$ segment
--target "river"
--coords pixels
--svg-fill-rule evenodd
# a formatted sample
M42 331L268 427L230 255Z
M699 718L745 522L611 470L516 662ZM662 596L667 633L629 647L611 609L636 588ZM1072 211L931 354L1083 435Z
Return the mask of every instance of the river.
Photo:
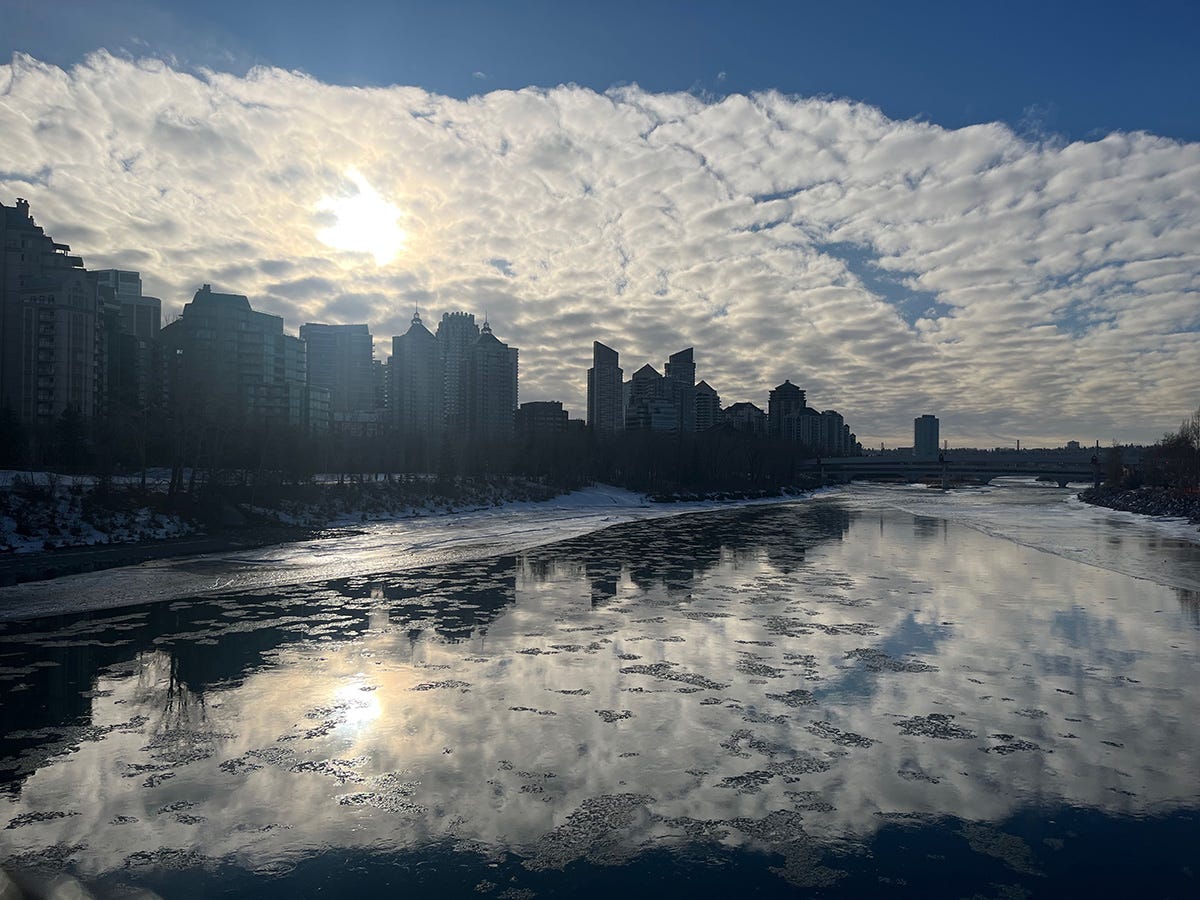
M622 522L566 516L565 539L530 547L495 522L458 543L430 547L440 557L388 572L379 546L407 526L365 527L355 540L377 549L365 563L316 543L240 560L230 576L215 562L95 574L27 590L43 617L0 624L0 868L36 895L71 877L98 898L149 892L165 897L359 895L381 893L509 898L564 895L761 896L1060 896L1065 894L1193 896L1198 886L1194 839L1200 822L1200 550L1195 527L1086 507L1054 487L1012 480L979 490L950 491L859 485L807 500ZM79 591L121 600L119 608L66 612ZM513 527L527 536L536 509Z

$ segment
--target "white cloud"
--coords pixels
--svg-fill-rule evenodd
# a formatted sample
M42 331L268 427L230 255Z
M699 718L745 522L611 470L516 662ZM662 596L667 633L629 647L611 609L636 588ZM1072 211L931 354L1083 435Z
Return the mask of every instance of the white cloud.
M865 441L909 442L912 417L932 410L952 443L993 443L992 434L1020 434L1025 441L1152 439L1200 404L1200 266L1199 147L1137 132L1063 146L1026 140L997 124L949 130L922 122L894 121L864 104L763 94L707 101L688 94L650 94L632 85L601 94L574 86L496 92L459 101L409 87L343 88L277 69L194 76L156 60L133 62L98 53L68 72L21 56L0 72L0 198L27 197L39 222L94 266L134 266L174 310L203 282L249 295L257 307L284 315L290 329L306 321L368 320L381 345L406 326L415 299L427 311L487 308L498 335L522 348L522 399L559 398L579 414L592 339L620 349L627 372L695 343L699 372L730 402L747 398L764 405L767 389L787 377L808 388L813 403L842 410ZM389 265L330 249L320 241L320 199L337 195L350 168L400 211L407 241ZM910 304L895 305L905 287L922 293ZM865 270L852 266L846 247L865 259ZM894 286L882 294L870 271Z

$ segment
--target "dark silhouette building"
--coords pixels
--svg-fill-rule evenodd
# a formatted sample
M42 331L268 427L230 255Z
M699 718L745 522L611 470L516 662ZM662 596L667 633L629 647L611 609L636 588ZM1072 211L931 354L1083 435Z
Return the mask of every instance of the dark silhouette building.
M683 433L691 433L697 431L696 412L696 396L695 379L696 367L694 362L693 349L689 347L670 356L664 367L664 383L670 399L676 410L676 426L674 430Z
M695 385L696 366L694 362L693 349L689 347L670 356L664 368L665 377L669 380L684 386L691 387Z
M587 424L598 434L614 434L625 429L624 402L622 384L622 370L619 366L619 355L616 351L597 341L593 343L593 366L587 372Z
M127 270L105 269L94 270L90 273L99 286L108 286L113 292L113 300L118 308L118 326L121 333L132 335L145 342L156 340L161 329L161 299L143 294L140 272Z
M625 429L632 430L677 431L679 417L664 378L653 366L647 363L635 372L623 387L625 402Z
M821 455L842 457L849 455L849 429L840 413L835 410L824 410L820 416L820 437L816 448Z
M372 337L367 324L336 325L310 323L300 326L299 336L305 342L307 382L310 387L322 388L328 391L331 423L334 430L357 434L371 433L376 429L378 419Z
M768 402L768 434L772 437L788 440L800 440L801 422L807 408L805 391L794 385L788 379L769 392Z
M937 417L930 414L926 414L914 419L914 456L926 459L932 459L938 457L939 447L939 421Z
M701 381L695 387L695 431L700 432L706 431L718 426L721 422L721 404L719 394L705 381Z
M692 347L671 355L665 367L666 375L660 375L654 367L648 364L637 370L624 386L625 412L625 428L633 430L642 429L680 433L696 432L696 407L695 367Z
M485 321L481 332L468 353L467 362L468 386L467 432L471 437L487 441L503 440L513 437L518 395L518 349L509 346L495 337L489 324Z
M30 217L28 201L17 199L15 207L0 205L0 403L9 407L21 422L34 425L47 425L69 408L90 419L97 411L104 364L96 283L89 278L80 257L71 255L69 245L55 242Z
M480 336L480 331L473 314L463 312L443 313L436 335L442 364L443 391L442 408L444 427L448 435L458 438L464 437L467 431L469 393L469 353Z
M432 440L440 436L443 424L442 406L444 389L442 360L437 339L422 323L419 313L415 311L410 327L405 334L393 338L393 352L389 363L390 371L388 400L392 423L403 438Z
M162 329L161 336L167 362L170 403L180 415L244 425L301 426L307 418L306 345L300 338L283 334L283 318L253 310L246 296L214 292L206 283L184 308L180 317Z
M114 418L120 427L129 427L131 417L135 418L146 409L161 406L163 399L163 359L158 339L161 328L161 301L157 298L143 295L140 272L127 270L107 269L88 273L96 286L98 302L98 324L101 335L101 355L105 362L99 377L99 394L103 399L98 408L102 414Z
M727 426L737 431L760 436L766 436L768 417L764 412L754 404L749 402L738 402L722 410L722 422Z
M520 404L516 418L516 429L519 436L537 440L564 433L568 427L569 414L559 401L532 401Z

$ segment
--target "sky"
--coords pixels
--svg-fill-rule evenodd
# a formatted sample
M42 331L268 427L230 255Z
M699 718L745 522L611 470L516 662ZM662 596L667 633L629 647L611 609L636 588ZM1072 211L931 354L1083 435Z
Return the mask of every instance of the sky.
M867 446L912 444L912 418L932 411L953 447L1156 440L1200 404L1200 3L967 3L292 3L0 2L0 203L26 197L39 224L95 267L137 268L170 319L202 284L249 296L254 307L283 316L291 334L304 322L370 323L381 359L418 307L431 328L444 310L486 314L499 338L521 348L521 400L557 399L581 417L593 339L618 349L626 374L694 345L698 372L729 403L747 399L765 408L768 389L787 378L805 388L812 406L839 409Z

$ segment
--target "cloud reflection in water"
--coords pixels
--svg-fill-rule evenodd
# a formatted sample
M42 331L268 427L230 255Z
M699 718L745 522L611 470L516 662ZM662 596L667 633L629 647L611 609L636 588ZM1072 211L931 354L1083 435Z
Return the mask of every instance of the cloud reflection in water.
M52 699L49 713L5 699L5 845L16 858L61 846L89 877L119 869L147 848L163 848L256 869L335 848L414 849L449 839L489 853L516 852L532 870L584 859L628 861L653 848L707 843L784 853L784 877L803 885L834 877L819 864L824 849L868 841L888 823L945 817L995 824L1023 810L1083 807L1126 818L1196 807L1200 794L1200 708L1190 687L1197 669L1197 630L1172 590L945 522L835 500L628 525L507 558L397 574L83 618L59 631L39 622L0 633L6 683Z

